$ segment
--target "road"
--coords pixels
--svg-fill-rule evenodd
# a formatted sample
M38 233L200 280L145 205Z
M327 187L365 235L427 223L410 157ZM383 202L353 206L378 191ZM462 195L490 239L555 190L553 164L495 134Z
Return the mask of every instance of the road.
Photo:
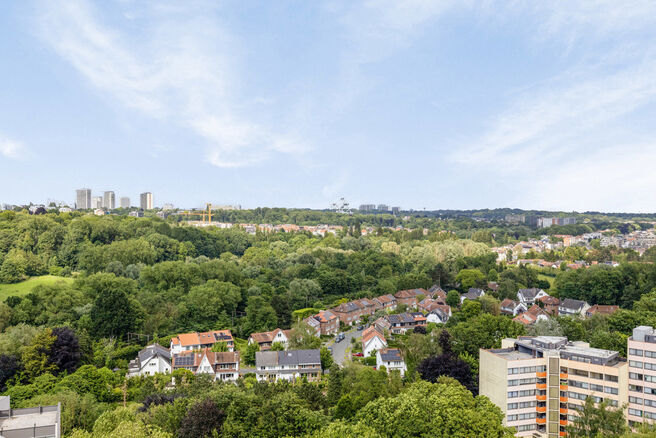
M361 336L362 331L359 331L354 328L344 333L345 337L341 342L337 343L333 340L326 344L326 346L332 348L332 353L333 359L337 364L342 365L346 359L346 352L347 348L351 346L351 338L356 337L356 338Z

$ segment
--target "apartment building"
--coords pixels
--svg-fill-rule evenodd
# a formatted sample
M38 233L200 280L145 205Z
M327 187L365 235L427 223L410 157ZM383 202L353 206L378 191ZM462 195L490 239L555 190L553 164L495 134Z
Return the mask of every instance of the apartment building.
M29 438L33 437L46 438L61 438L61 404L17 409L11 409L10 404L10 396L0 396L0 437L5 438Z
M629 384L629 401L627 419L630 425L645 422L654 422L656 418L656 332L652 326L639 326L633 330L633 334L628 340Z
M564 337L538 336L503 340L501 349L480 350L480 369L479 380L480 394L485 395L504 412L504 424L516 429L516 436L549 437L565 436L567 427L575 418L587 397L593 397L597 403L607 399L611 406L625 406L628 401L628 363L615 351L596 349L583 342L570 342Z

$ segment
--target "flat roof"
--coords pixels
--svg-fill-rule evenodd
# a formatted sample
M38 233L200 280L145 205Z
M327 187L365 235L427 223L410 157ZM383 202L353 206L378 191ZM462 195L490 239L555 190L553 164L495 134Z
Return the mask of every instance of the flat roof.
M506 349L498 349L486 350L501 357L507 360L520 360L535 359L535 357L530 354L523 352L510 348Z

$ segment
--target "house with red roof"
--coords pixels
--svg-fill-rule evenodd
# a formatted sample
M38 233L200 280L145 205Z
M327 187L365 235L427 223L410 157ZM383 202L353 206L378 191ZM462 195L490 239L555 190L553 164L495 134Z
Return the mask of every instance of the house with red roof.
M225 342L227 345L228 351L234 351L234 341L230 330L217 330L213 331L200 333L198 332L180 334L172 338L170 344L170 351L172 355L187 351L200 350L204 348L212 348L217 342Z

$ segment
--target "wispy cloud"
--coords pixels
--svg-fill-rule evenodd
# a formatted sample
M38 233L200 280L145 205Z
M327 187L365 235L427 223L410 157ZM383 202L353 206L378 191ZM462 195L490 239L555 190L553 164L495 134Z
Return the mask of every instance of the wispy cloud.
M26 150L25 146L21 143L17 141L11 139L5 138L0 137L0 155L4 156L5 158L17 160L25 158L26 154Z
M246 99L236 91L243 88L239 81L238 42L213 16L210 5L194 8L192 13L173 4L157 4L134 12L127 9L122 15L123 19L137 24L141 29L137 36L123 31L120 26L113 26L100 19L101 13L85 0L77 0L58 5L47 2L41 3L42 11L39 18L40 32L45 42L77 70L95 87L105 95L115 99L123 105L151 117L173 122L205 139L207 146L207 161L219 167L237 167L260 162L273 153L301 152L307 147L304 143L258 119L267 99ZM129 9L129 3L121 6Z

